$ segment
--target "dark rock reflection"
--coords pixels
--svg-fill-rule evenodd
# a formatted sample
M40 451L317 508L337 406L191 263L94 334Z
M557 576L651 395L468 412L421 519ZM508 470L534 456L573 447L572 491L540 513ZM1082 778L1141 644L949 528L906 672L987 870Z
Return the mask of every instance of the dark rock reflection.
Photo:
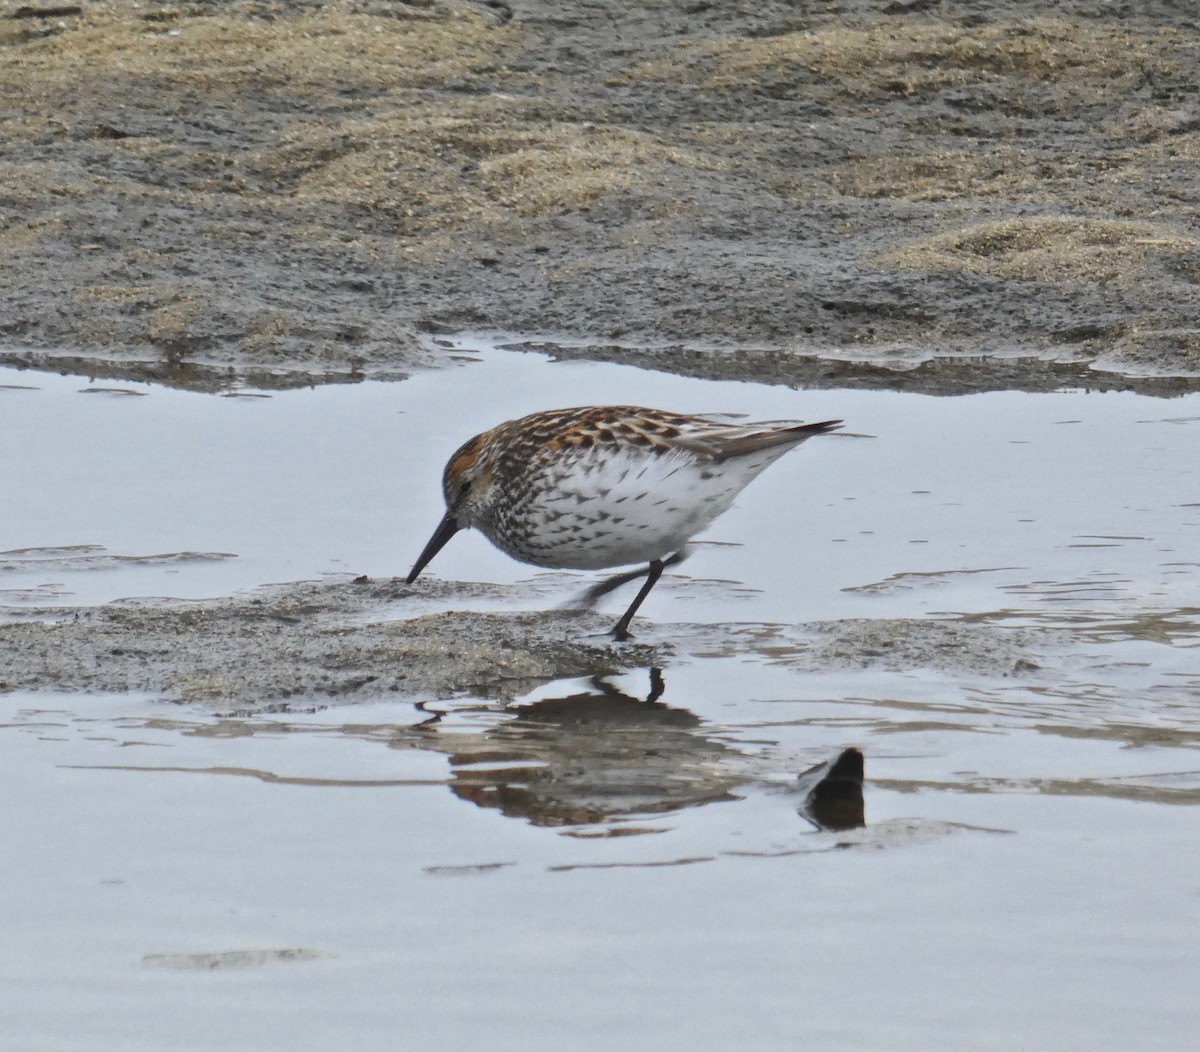
M840 831L865 827L865 809L863 792L864 772L864 757L857 748L845 749L836 759L818 765L800 774L797 780L797 787L803 798L799 808L800 814L821 830Z

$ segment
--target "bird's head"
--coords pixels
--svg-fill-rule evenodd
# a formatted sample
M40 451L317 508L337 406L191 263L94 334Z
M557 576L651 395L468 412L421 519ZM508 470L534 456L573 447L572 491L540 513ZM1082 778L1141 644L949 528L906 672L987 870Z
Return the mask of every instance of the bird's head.
M492 489L494 466L492 458L486 455L486 447L490 432L484 432L463 444L449 459L443 474L443 490L447 511L436 531L419 556L406 580L410 585L432 559L459 530L478 524L484 515Z
M443 473L443 491L448 511L459 523L460 529L477 524L490 497L494 471L494 460L486 454L486 446L490 432L485 432L464 443L450 458Z

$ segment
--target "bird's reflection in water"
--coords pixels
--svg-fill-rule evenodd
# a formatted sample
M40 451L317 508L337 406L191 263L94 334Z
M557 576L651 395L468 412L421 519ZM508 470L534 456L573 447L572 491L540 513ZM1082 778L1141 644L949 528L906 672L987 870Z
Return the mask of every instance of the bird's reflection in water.
M451 789L459 798L544 826L608 824L607 835L658 830L610 823L629 816L659 815L692 806L738 798L730 790L748 781L742 753L706 734L701 719L686 709L669 706L659 700L665 688L660 670L651 669L649 694L643 698L630 695L604 679L594 677L588 690L562 697L544 699L508 710L509 717L479 733L445 735L438 746L448 753L452 767Z
M499 715L489 709L485 726L437 715L391 739L393 747L431 749L448 756L451 767L450 790L459 798L541 826L569 826L576 836L611 836L659 832L664 829L638 821L709 803L740 799L738 789L760 780L761 772L751 755L720 739L720 732L690 711L660 701L666 687L660 669L649 669L649 690L645 697L630 695L606 679L594 676L587 689L508 708ZM857 749L847 749L834 759L803 772L788 790L799 797L798 812L820 831L843 831L864 826L863 757Z
M416 723L319 723L224 719L215 722L148 719L144 726L208 738L224 738L318 732L383 744L392 749L444 756L450 763L449 789L461 799L540 826L563 827L573 836L615 836L666 831L648 820L691 807L783 791L792 806L819 831L846 831L864 826L863 755L853 748L782 783L776 760L759 748L742 746L739 731L709 724L687 709L663 703L664 677L657 668L648 670L650 687L644 697L631 695L602 677L591 678L584 690L498 709L485 703L456 705L437 712L422 702L416 706L429 717ZM249 775L276 783L340 786L442 785L441 778L372 779L292 776L251 768L213 767L211 773ZM192 768L122 767L131 770L188 770Z

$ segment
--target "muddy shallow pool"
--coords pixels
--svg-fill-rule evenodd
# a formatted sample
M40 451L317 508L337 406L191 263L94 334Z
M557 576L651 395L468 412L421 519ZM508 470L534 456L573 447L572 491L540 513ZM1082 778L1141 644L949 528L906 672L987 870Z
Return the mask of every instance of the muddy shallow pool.
M638 637L658 649L607 678L551 678L504 705L459 689L335 704L300 695L278 712L171 704L170 695L81 691L72 655L46 647L41 689L0 692L0 763L6 798L3 981L17 996L4 1024L21 1048L440 1048L619 1047L1187 1049L1193 1040L1200 912L1200 615L1197 611L1200 399L1072 392L935 398L882 392L792 391L497 352L482 338L462 338L460 367L406 381L228 398L11 371L0 374L0 488L8 495L0 556L0 603L9 628L54 630L94 603L183 611L272 582L402 576L439 517L443 459L472 432L538 407L605 401L811 419L839 416L864 437L811 442L767 471L644 606ZM464 535L430 567L446 584L408 590L345 623L397 621L452 607L529 616L577 596L588 577L534 573ZM866 755L865 827L823 832L800 816L796 774L852 745ZM286 628L271 660L288 665Z

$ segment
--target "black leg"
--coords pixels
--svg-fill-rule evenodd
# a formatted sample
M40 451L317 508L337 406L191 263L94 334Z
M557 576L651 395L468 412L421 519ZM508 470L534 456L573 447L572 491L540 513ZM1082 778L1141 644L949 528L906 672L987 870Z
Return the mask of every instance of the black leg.
M665 691L665 683L660 668L654 667L649 669L651 690L646 699L646 703L653 703L657 701Z
M619 574L604 580L588 588L577 604L585 608L590 608L601 598L617 588L633 580L646 576L651 571L648 567ZM670 568L684 561L691 553L691 549L685 547L665 560L660 561L663 569Z
M652 560L645 572L647 579L629 607L615 626L612 633L614 640L623 641L629 638L628 627L636 611L662 575L665 563L660 560ZM627 580L633 578L628 575L622 575Z
M638 700L627 695L612 684L604 676L593 676L589 681L596 692L605 696L619 701ZM665 691L665 684L661 670L656 667L648 668L650 683L650 690L643 702L648 705L654 705Z
M619 574L596 583L588 588L578 601L579 605L586 608L591 608L599 599L630 581L646 576L648 568L639 569Z

